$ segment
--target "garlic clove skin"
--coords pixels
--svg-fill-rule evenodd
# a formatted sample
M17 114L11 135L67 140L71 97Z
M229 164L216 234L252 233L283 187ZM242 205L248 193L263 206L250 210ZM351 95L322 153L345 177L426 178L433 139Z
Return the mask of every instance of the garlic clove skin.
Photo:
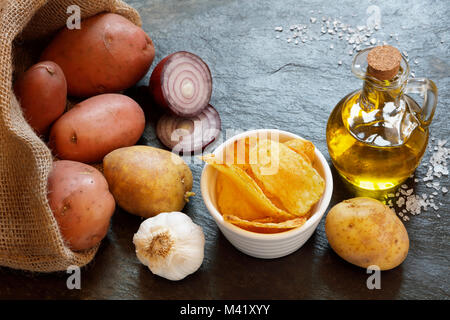
M143 221L133 239L136 249L136 254L140 262L148 267L152 273L173 281L180 280L193 273L200 267L203 261L205 240L202 228L194 223L189 216L180 212L166 212L147 219Z

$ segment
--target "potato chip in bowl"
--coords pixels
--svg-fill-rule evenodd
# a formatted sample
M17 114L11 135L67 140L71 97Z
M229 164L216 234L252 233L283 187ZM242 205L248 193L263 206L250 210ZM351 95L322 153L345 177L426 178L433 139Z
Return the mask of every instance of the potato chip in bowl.
M245 132L229 139L219 146L213 153L202 157L206 164L203 170L201 180L201 190L204 203L223 234L237 249L251 256L261 258L275 258L285 256L299 249L310 237L316 229L330 202L333 186L331 171L325 158L312 142L306 140L295 134L275 129L260 129Z

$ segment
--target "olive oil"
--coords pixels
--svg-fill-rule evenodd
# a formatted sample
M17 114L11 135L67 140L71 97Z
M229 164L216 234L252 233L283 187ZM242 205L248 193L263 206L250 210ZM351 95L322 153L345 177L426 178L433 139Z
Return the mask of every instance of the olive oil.
M398 136L393 135L390 128L379 126L358 126L360 136L371 137L376 143L363 140L352 132L349 123L351 123L351 111L360 99L362 93L356 92L342 99L333 111L329 119L327 127L327 140L330 156L337 171L351 184L366 190L383 190L390 189L400 184L407 179L419 164L425 151L428 140L428 130L422 130L416 127L407 138L403 144L398 144ZM388 137L396 136L390 141Z
M391 189L399 185L411 175L419 164L427 146L429 133L428 126L432 119L437 101L437 90L433 82L427 79L419 79L408 80L409 67L405 58L398 52L398 59L402 62L392 66L395 59L390 56L384 57L385 61L372 61L374 67L382 71L383 63L388 64L391 69L387 68L380 73L378 78L369 72L371 65L367 63L369 51L374 48L369 48L359 53L355 58L351 69L358 77L364 81L362 89L351 93L342 99L334 108L329 118L326 131L329 154L336 169L343 178L357 189L377 192ZM424 106L420 107L410 96L405 94L409 92L425 94ZM375 60L384 54L377 52ZM392 52L393 47L385 46ZM387 73L389 78L383 78Z

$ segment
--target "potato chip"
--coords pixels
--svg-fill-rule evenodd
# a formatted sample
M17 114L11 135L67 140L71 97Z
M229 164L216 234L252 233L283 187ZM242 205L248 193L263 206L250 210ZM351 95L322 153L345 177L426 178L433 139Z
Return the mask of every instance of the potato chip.
M254 232L263 233L277 233L282 232L296 228L300 227L305 223L307 219L303 217L296 218L288 220L281 222L272 222L265 220L268 222L262 222L254 220L253 221L245 220L233 215L223 215L224 220L243 229Z
M252 153L252 148L256 148L258 156L258 163L250 165L252 176L263 191L271 199L277 199L279 208L297 216L302 216L308 213L310 209L320 198L324 192L325 184L323 179L305 158L295 152L285 145L272 140L260 140L256 145L251 148L249 152Z
M230 213L243 218L251 219L251 217L272 217L278 221L281 221L294 218L295 216L277 207L270 201L252 178L243 170L239 167L233 164L229 164L220 163L213 154L202 156L202 160L208 163L231 180L233 184L227 184L221 183L219 192L217 192L217 184L216 189L217 199L220 200L222 206L232 211ZM240 198L245 198L247 205L242 211L239 211L239 203L236 201ZM249 209L250 207L249 202L252 207L257 209L257 212L250 214ZM221 194L224 190L225 187L232 189L225 192L224 198L221 198ZM229 212L221 211L222 215ZM239 193L239 197L235 196Z
M234 143L227 146L224 151L224 162L229 165L233 164L238 166L244 170L248 170L250 162L254 161L255 162L257 161L254 155L249 155L250 146L256 144L258 140L256 136L247 137L236 141Z
M228 214L237 216L243 219L252 220L264 219L273 214L270 208L263 206L258 207L258 205L248 197L248 192L239 184L233 183L233 181L224 174L219 172L217 177L216 186L216 200L219 211L223 214Z
M282 143L285 145L290 148L290 149L303 156L305 160L309 162L311 164L313 164L315 159L315 147L313 143L307 140L301 139L293 139Z

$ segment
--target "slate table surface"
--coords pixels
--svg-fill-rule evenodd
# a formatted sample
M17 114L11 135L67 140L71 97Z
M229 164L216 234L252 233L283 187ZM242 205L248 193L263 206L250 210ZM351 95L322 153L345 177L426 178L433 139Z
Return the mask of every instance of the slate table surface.
M325 131L328 116L338 101L349 92L361 88L362 82L353 76L350 69L352 58L348 53L349 45L315 29L318 40L296 44L286 42L293 24L310 24L310 18L333 17L353 26L364 25L372 12L370 6L377 5L381 14L381 28L375 36L408 52L416 77L427 77L435 81L439 90L439 101L430 132L435 139L448 139L450 116L447 108L450 101L449 56L450 33L449 28L450 4L446 1L336 1L260 0L256 1L216 0L128 0L142 16L143 27L155 42L156 56L148 75L139 84L146 85L152 70L161 59L172 52L184 50L196 53L210 65L214 83L211 103L219 111L222 121L222 137L212 147L235 133L258 128L276 128L292 132L313 141L332 165L327 151ZM317 230L302 248L288 256L272 260L252 258L235 249L220 232L203 203L200 191L200 177L203 164L193 160L189 163L194 177L194 196L184 210L204 231L206 239L204 262L197 272L178 282L172 282L154 275L136 259L132 238L142 219L118 209L113 218L111 228L92 263L81 270L81 290L68 290L66 286L67 273L33 274L0 267L0 298L5 299L449 299L450 207L448 197L441 193L436 197L441 204L439 211L424 212L405 223L410 239L410 252L401 267L381 273L381 290L369 290L366 285L367 271L349 264L336 255L328 245L322 220ZM139 144L162 147L154 133L155 118L159 115L143 102L149 123ZM416 171L417 183L411 178L407 183L418 194L430 191L421 180L425 175L431 151L427 151L422 164ZM335 204L352 196L333 169L334 193L328 210ZM450 188L448 176L440 179L441 185ZM275 32L274 27L283 26L284 32ZM131 96L141 91L130 89Z

